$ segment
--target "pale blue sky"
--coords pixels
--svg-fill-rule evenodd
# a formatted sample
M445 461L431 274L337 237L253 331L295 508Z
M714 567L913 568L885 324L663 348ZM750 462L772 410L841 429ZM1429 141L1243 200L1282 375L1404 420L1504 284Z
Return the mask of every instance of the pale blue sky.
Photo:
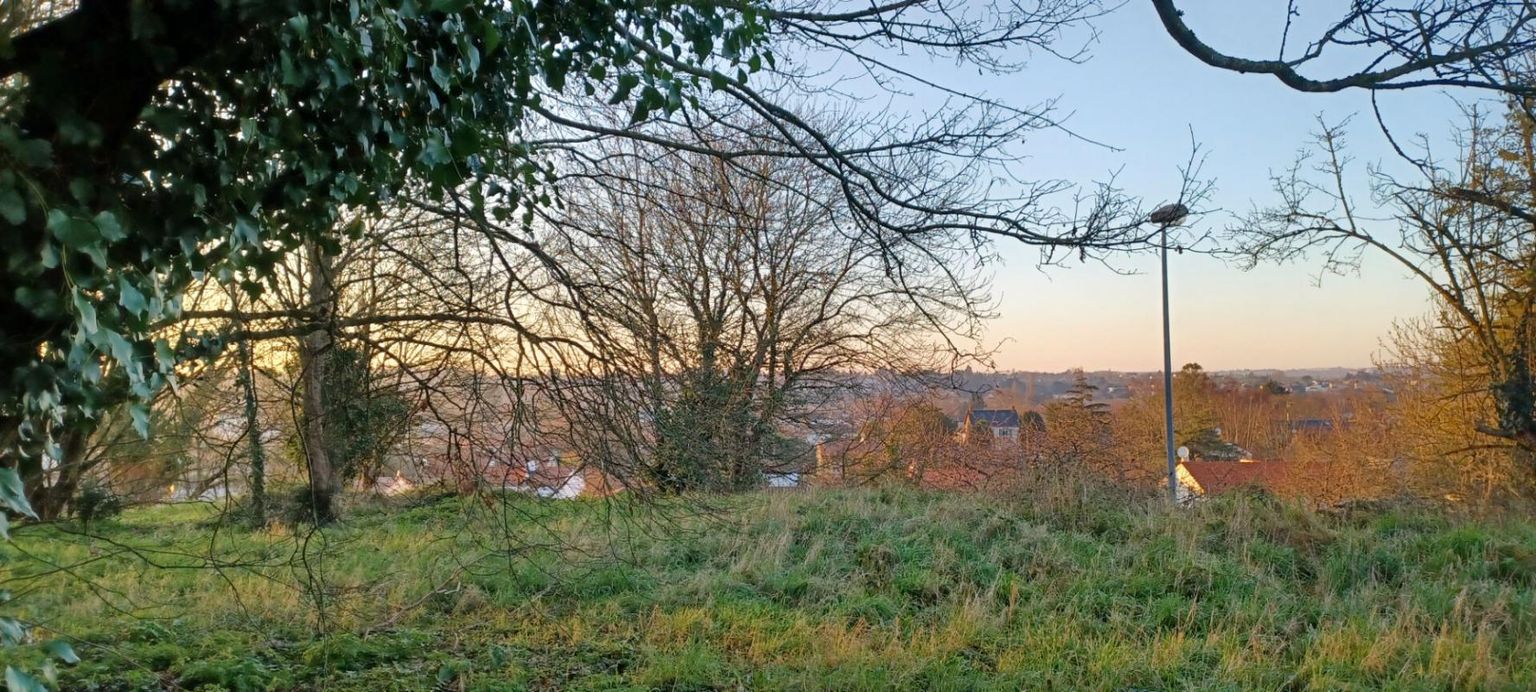
M952 85L1025 105L1058 95L1073 131L1123 149L1116 152L1075 141L1061 133L1032 138L1023 177L1091 181L1120 169L1119 184L1154 203L1178 194L1177 166L1188 157L1191 127L1208 154L1204 175L1215 179L1217 190L1210 206L1237 213L1271 201L1268 172L1287 166L1308 139L1319 113L1332 121L1358 112L1351 140L1360 164L1392 160L1386 140L1374 126L1366 92L1325 95L1296 93L1267 76L1233 74L1205 66L1186 54L1163 32L1148 1L1134 0L1096 23L1101 35L1088 64L1072 65L1041 56L1022 74L986 79L956 75ZM1171 258L1175 364L1196 360L1211 369L1368 366L1395 320L1424 314L1428 306L1426 290L1383 261L1367 262L1361 277L1327 277L1317 286L1317 265L1266 266L1247 273L1211 258L1186 255ZM1097 266L1036 270L1034 249L1003 243L995 284L1001 316L990 328L989 339L1002 343L996 363L1003 369L1056 370L1079 366L1091 369L1152 370L1161 368L1159 290L1155 255L1120 263L1141 274L1127 277ZM1231 0L1189 1L1187 21L1213 44L1252 56L1271 57L1277 45L1281 3ZM1382 97L1385 112L1396 132L1446 133L1458 118L1451 94L1427 91ZM1199 222L1214 231L1232 222L1230 215L1214 214ZM1358 198L1370 197L1362 184Z

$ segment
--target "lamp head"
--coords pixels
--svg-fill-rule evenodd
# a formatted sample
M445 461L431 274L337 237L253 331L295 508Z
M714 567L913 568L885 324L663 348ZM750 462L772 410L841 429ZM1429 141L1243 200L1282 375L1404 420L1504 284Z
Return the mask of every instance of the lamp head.
M1162 225L1175 225L1181 222L1189 213L1189 209L1184 205L1180 203L1172 203L1160 207L1156 209L1147 217L1148 221Z

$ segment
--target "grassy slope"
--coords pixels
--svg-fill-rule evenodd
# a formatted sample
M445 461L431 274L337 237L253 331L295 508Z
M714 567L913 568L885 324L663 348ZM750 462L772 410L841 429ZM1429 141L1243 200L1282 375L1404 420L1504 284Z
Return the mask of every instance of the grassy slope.
M1067 495L1003 498L866 490L765 494L731 500L739 528L693 518L645 522L623 537L605 538L603 504L518 502L502 520L525 543L563 536L584 550L575 558L524 548L514 561L494 556L501 534L484 508L451 500L407 510L357 509L345 526L310 541L310 554L329 583L329 636L313 636L292 536L203 530L190 523L201 510L186 505L132 513L91 540L45 528L20 535L18 548L61 563L97 558L72 570L95 585L23 579L42 568L10 548L0 571L28 616L107 648L76 646L87 660L66 672L69 689L155 688L169 681L188 688L424 689L445 679L450 689L595 688L975 689L980 688L1536 688L1536 523L1470 523L1417 513L1329 518L1254 499L1222 500L1185 513ZM219 554L274 563L262 569L165 569L144 564L188 565L214 545ZM140 548L140 559L119 554L112 541ZM529 514L554 527L554 536L533 529Z

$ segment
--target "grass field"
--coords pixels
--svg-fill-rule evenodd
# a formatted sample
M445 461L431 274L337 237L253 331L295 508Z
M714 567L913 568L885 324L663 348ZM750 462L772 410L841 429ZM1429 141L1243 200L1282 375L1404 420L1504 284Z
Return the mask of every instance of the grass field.
M46 636L73 636L85 661L62 672L65 689L769 689L1534 689L1536 679L1536 522L1453 519L1422 510L1379 510L1342 516L1319 514L1260 498L1229 498L1181 511L1064 488L1009 496L942 495L895 489L795 491L717 500L710 517L683 510L686 503L640 509L589 502L511 501L503 506L445 499L398 507L354 506L344 524L319 534L213 528L206 507L187 505L134 511L83 536L70 524L21 530L0 568L13 610L38 623Z

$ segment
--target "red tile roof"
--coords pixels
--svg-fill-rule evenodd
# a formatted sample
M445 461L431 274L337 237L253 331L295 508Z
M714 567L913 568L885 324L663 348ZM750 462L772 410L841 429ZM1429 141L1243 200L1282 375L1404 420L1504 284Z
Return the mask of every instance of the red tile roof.
M1297 465L1291 462L1279 461L1215 462L1190 461L1181 463L1199 484L1205 493L1216 494L1243 487L1260 487L1275 493L1285 495L1298 494L1300 483Z

